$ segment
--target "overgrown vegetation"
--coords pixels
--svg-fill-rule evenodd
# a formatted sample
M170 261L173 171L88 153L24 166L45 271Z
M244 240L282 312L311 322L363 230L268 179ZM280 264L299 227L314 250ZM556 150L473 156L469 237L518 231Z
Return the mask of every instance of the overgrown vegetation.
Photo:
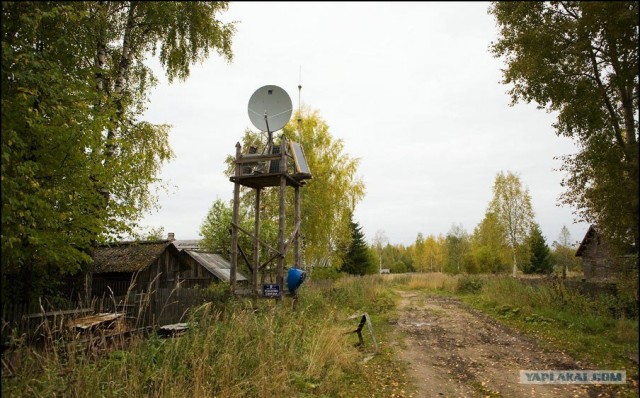
M617 296L603 295L591 299L557 284L528 285L517 279L484 275L430 273L392 276L343 277L327 283L310 282L301 289L295 306L291 298L285 298L280 302L265 300L253 301L229 297L224 288L207 290L212 302L197 308L191 315L189 331L181 338L163 339L154 334L147 338L134 338L117 350L97 352L62 339L51 329L47 351L22 346L18 360L13 360L14 376L3 378L2 393L7 396L159 396L196 397L200 396L251 397L281 396L368 397L411 396L413 390L406 372L406 365L398 361L388 339L397 299L394 289L422 290L434 294L454 295L501 322L532 336L542 348L565 351L577 359L602 369L625 369L630 383L619 389L630 389L637 381L637 367L628 356L638 351L637 283L619 284ZM351 333L359 323L357 319L346 319L352 314L370 314L379 348L377 355L371 356L373 345L368 332L363 331L365 347L356 348L357 336Z
M344 278L324 287L305 286L300 292L298 302L294 305L289 297L280 302L263 300L256 302L233 298L203 305L193 312L189 330L184 336L172 339L162 339L155 335L132 340L127 349L105 353L97 357L89 351L74 352L71 345L60 339L53 344L57 348L37 352L32 348L23 347L20 364L16 364L14 376L3 380L2 396L125 396L229 397L316 396L401 396L408 386L402 366L393 357L393 353L385 343L387 317L395 304L394 297L377 276ZM346 333L355 330L357 319L346 320L349 315L363 312L370 313L380 348L379 354L364 362L372 350L370 336L364 332L365 348L356 349L357 335ZM222 298L218 291L211 291L212 296Z
M410 289L429 290L435 293L458 295L469 305L486 313L501 322L533 336L541 346L567 352L577 359L586 361L602 369L626 369L628 378L638 379L638 366L630 359L630 355L638 352L638 279L636 275L618 283L618 292L616 296L605 294L589 297L567 288L560 281L531 285L507 276L469 275L450 276L439 273L395 277L393 281L395 285Z
M578 359L586 360L599 366L603 369L626 369L637 378L637 366L630 361L629 355L638 352L638 324L637 303L624 296L599 295L593 298L586 297L568 289L559 284L552 286L527 286L515 280L500 278L486 280L477 295L467 297L467 302L508 324L536 336L541 337L540 341L545 345L565 350Z

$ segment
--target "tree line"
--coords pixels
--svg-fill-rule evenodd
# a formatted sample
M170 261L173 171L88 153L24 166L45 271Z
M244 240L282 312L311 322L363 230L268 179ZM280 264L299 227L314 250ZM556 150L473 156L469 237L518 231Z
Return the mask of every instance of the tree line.
M364 237L358 224L352 221L354 243L350 252L345 253L345 262L340 269L351 274L368 274L377 273L386 268L392 273L417 272L476 273L503 273L548 274L555 271L564 275L569 271L580 271L581 260L575 257L576 246L567 227L563 226L556 240L549 245L535 220L528 189L522 185L519 176L509 171L497 173L493 189L493 197L488 205L484 218L474 229L472 233L468 233L462 225L454 223L446 234L432 235L417 234L415 242L407 246L390 244L383 230L379 230L370 245L363 244ZM359 257L360 263L353 260Z
M470 234L461 224L454 223L446 234L426 235L418 233L415 241L408 246L388 244L378 251L373 245L370 250L374 261L380 261L380 252L383 268L389 269L391 273L414 272L475 273L513 273L513 251L509 244L504 231L493 213L488 213ZM549 274L553 272L564 275L568 271L581 271L581 259L574 257L577 246L572 239L567 227L563 226L556 240L551 243L547 242L537 223L533 223L521 243L516 246L516 255L518 259L518 271L527 274Z

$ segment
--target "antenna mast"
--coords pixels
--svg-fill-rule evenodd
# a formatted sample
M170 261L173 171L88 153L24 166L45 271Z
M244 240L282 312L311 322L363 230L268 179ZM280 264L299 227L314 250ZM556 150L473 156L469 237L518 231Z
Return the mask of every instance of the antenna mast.
M298 88L299 92L298 105L298 116L297 121L298 133L299 137L301 133L300 128L301 130L301 123L302 119L301 112L301 87L302 89L301 80L301 66L300 64L299 75L299 83Z

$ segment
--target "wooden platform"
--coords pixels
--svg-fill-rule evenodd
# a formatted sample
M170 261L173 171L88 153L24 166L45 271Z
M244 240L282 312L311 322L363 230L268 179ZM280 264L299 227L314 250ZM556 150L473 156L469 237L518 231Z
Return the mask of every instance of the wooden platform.
M259 173L253 174L245 174L238 176L229 177L231 182L237 182L241 185L256 189L260 188L280 186L280 177L285 176L287 186L296 186L300 187L304 185L308 179L313 177L309 174L300 174L278 173L267 173L263 174Z

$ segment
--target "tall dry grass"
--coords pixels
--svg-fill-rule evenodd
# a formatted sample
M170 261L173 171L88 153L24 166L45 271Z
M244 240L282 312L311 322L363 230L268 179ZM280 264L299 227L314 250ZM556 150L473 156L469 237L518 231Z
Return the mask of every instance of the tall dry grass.
M83 350L73 349L68 340L61 338L52 343L57 349L38 350L28 347L22 347L21 365L16 367L13 377L3 379L2 396L90 396L119 397L127 396L196 397L349 396L349 386L356 380L367 380L366 372L359 364L365 354L353 346L353 337L344 333L354 328L354 324L344 320L354 312L382 312L393 307L393 298L384 287L380 278L344 278L330 287L321 289L301 289L296 306L289 297L280 302L261 300L256 303L235 298L222 303L208 303L192 311L189 331L180 338L164 339L153 334L147 338L134 337L109 353L96 357Z
M425 273L403 274L385 276L385 278L389 279L392 285L403 289L416 290L430 290L448 292L452 292L455 290L459 276L436 272L432 272L430 273Z

